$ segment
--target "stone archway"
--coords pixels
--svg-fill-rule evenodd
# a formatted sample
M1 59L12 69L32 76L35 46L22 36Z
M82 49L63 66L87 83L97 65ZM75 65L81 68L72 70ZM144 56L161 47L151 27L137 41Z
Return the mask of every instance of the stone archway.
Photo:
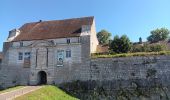
M38 73L38 85L48 84L47 83L47 75L45 71L41 71L39 72Z

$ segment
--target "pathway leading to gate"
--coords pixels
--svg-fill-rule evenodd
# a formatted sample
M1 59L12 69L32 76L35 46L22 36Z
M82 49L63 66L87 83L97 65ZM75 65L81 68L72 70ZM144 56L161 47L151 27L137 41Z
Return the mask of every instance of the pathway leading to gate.
M25 86L25 87L15 90L9 92L1 93L0 96L0 100L11 100L19 96L29 93L38 89L42 88L44 86Z

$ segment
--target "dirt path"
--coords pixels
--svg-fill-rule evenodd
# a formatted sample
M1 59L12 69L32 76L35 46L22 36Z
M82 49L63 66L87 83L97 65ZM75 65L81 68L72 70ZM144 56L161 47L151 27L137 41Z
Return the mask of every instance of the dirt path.
M9 92L1 93L0 96L0 100L11 100L17 97L25 94L36 90L41 88L44 86L26 86L23 88L14 90Z

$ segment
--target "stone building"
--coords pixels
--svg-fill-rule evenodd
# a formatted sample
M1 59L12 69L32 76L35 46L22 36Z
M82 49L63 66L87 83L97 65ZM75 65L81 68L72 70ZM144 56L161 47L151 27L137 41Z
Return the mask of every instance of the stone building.
M82 18L77 18L61 20L47 21L43 21L41 20L37 22L27 23L18 29L14 29L9 31L9 35L6 42L4 42L3 52L2 67L0 71L0 80L1 78L0 84L7 86L18 85L25 85L50 84L56 84L69 81L76 80L82 78L80 75L80 68L83 63L89 59L91 53L95 53L98 43L97 36L96 38L95 22L94 17L84 17Z

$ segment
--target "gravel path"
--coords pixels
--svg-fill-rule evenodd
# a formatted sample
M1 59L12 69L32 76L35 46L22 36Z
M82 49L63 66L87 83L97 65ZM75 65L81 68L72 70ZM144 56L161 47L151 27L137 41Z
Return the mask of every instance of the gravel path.
M25 87L18 89L8 92L2 93L0 95L0 100L11 100L17 97L25 94L36 90L42 88L42 86L25 86Z

